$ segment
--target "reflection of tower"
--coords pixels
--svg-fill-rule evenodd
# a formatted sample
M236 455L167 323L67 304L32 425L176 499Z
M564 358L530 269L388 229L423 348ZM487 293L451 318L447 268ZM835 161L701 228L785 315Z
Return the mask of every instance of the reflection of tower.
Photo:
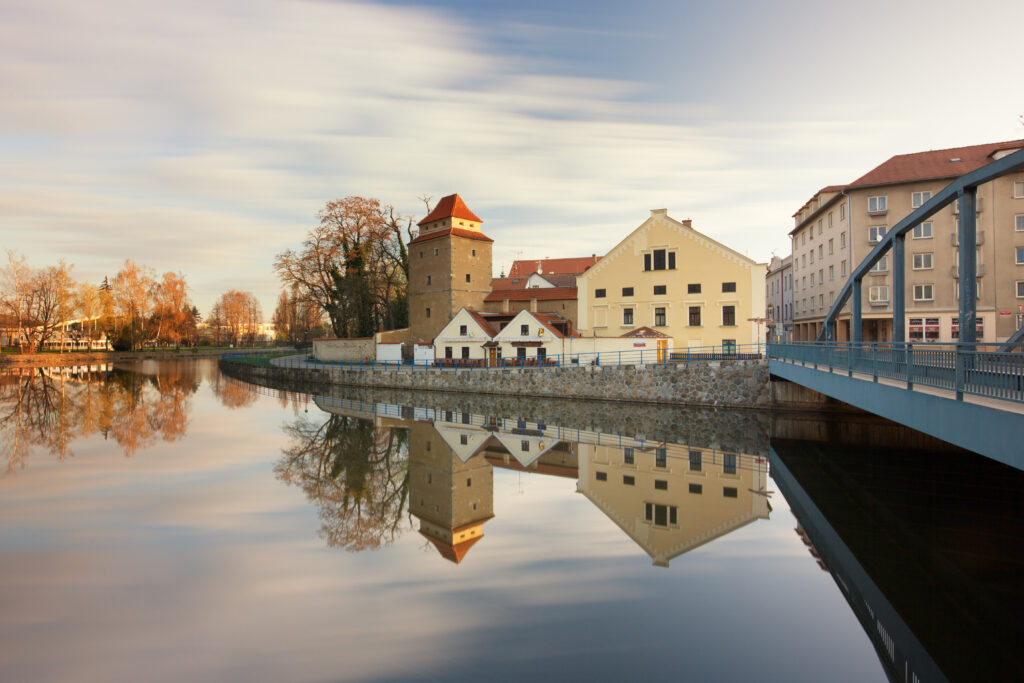
M445 439L455 438L459 444L476 440L474 432L483 430L468 425L446 430L444 438L432 423L415 421L410 429L409 490L410 512L420 520L420 533L433 543L444 558L460 564L469 549L483 537L482 525L493 516L493 470L482 455L483 438L479 451L457 453Z

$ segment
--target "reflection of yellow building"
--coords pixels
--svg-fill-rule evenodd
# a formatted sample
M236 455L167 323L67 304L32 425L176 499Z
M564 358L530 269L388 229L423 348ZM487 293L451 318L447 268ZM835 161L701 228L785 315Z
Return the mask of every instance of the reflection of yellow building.
M413 421L410 427L409 504L411 513L420 520L420 533L433 543L444 558L460 564L469 549L483 537L482 525L493 517L493 471L481 453L473 454L489 438L487 432L471 425L439 425L437 430L432 422ZM470 440L479 445L470 447Z
M578 490L592 502L652 557L656 566L668 566L671 559L760 518L768 518L770 508L766 494L767 465L762 457L670 444L649 444L645 447L625 448L580 444Z

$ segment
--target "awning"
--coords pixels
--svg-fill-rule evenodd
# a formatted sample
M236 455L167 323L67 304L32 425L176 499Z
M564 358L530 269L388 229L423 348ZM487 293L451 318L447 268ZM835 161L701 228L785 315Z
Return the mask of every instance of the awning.
M539 347L543 345L543 342L537 341L513 341L511 343L513 347Z
M486 342L481 346L484 348L496 348L500 346L500 345L497 341L491 340Z

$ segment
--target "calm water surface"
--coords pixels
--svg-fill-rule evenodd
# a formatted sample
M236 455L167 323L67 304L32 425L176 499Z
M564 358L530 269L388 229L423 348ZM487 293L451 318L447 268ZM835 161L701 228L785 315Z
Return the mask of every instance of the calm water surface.
M0 375L0 600L0 679L13 681L212 680L276 681L403 680L637 679L846 681L960 678L983 658L999 673L1022 671L1012 651L1022 632L1004 613L1020 604L1020 557L1001 548L1022 542L1018 475L985 462L980 475L960 461L916 454L889 471L874 449L789 439L770 442L759 416L679 411L684 430L666 427L665 411L591 405L577 419L528 402L501 410L463 397L308 396L258 389L221 375L213 361L155 363L76 374ZM937 561L943 568L923 601L917 588ZM933 528L934 509L951 509L959 522ZM975 625L934 626L973 613ZM943 475L978 483L948 490ZM929 493L906 495L921 480Z

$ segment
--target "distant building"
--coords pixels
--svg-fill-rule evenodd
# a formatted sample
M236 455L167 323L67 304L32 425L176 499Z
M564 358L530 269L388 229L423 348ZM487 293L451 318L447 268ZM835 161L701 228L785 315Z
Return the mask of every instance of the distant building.
M814 340L831 306L853 269L865 258L890 228L958 177L1024 147L1024 139L894 156L848 185L834 185L820 189L794 214L795 226L791 233L795 340ZM1010 174L978 188L977 222L978 276L977 340L982 341L1006 340L1022 323L1020 312L1024 306L1024 173ZM917 227L906 239L906 319L907 341L953 341L959 339L958 209L956 202ZM864 341L889 341L892 337L892 272L890 252L863 278L862 333ZM849 302L837 319L836 339L850 339Z
M490 283L492 276L492 239L483 234L481 228L482 220L471 211L457 193L442 198L428 215L419 222L419 235L409 242L409 306L410 338L413 343L431 341L462 307L483 310L484 299L490 292Z
M764 326L758 323L765 309L765 277L767 264L758 263L693 229L690 220L680 222L668 216L665 209L651 211L650 217L594 265L577 277L579 309L578 326L585 336L616 336L639 326L650 327L673 338L676 347L727 346L755 343L763 339Z
M793 302L792 273L792 255L781 259L774 256L769 264L766 279L766 311L767 341L788 341L792 340L793 320L792 308Z
M508 277L491 279L491 292L485 299L484 310L495 312L516 312L523 311L555 313L572 321L574 326L578 324L578 308L576 278L597 262L600 258L594 255L589 257L531 260L518 260L513 262Z

